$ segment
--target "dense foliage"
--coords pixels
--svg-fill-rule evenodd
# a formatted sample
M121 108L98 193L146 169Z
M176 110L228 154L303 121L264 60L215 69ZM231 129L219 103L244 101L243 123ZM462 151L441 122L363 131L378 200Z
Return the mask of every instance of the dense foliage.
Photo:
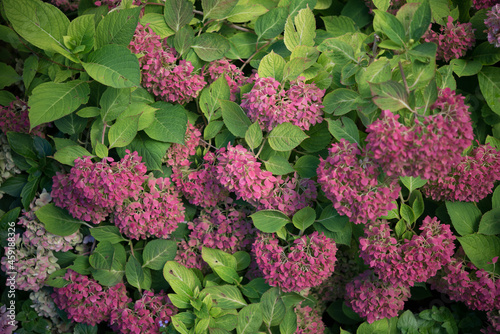
M3 293L0 302L0 333L269 333L500 333L500 187L500 46L500 2L493 0L84 0L1 0L0 119L0 236Z

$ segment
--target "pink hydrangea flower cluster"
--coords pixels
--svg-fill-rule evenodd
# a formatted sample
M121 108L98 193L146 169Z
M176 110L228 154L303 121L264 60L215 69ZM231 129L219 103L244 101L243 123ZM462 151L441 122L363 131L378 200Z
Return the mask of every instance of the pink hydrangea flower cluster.
M463 201L478 202L492 192L495 182L500 180L500 152L488 144L486 145L481 145L473 149L470 155L461 158L461 161L446 175L435 180L429 182L421 189L424 195L438 201Z
M349 217L350 221L357 224L375 220L395 207L392 201L396 200L399 194L400 188L396 180L388 180L386 185L377 180L379 174L377 165L362 155L356 144L351 143L343 139L338 143L334 143L329 150L329 155L326 159L320 158L320 163L317 170L318 180L327 198L331 200L338 213Z
M498 310L494 310L487 313L487 318L490 324L489 329L490 329L490 333L499 333L500 331L500 310L496 309Z
M44 189L42 193L30 203L30 211L24 211L22 216L19 219L18 224L22 226L26 229L22 236L24 244L28 244L34 247L40 246L45 249L55 251L65 252L73 249L76 245L81 243L83 239L83 235L78 231L71 235L63 237L51 233L45 230L44 226L36 217L35 213L38 209L51 202L50 194Z
M185 60L179 60L177 64L177 52L163 41L163 43L160 36L154 33L149 27L138 24L134 37L129 46L132 52L143 55L139 59L142 75L142 85L156 96L165 101L183 104L189 102L196 97L206 84L204 80L203 76L193 73L194 68L190 62Z
M210 63L207 69L208 75L209 76L208 83L210 83L223 76L223 74L229 86L231 94L230 101L236 101L237 94L239 93L241 87L246 83L247 79L239 68L232 64L226 59L220 59L222 60L217 60Z
M6 334L13 334L16 329L18 328L17 323L18 325L18 320L12 320L9 318L10 312L11 311L7 310L7 306L3 304L0 308L0 332ZM15 316L15 311L11 314L13 315Z
M30 133L29 108L26 102L17 97L16 96L16 100L12 101L8 106L0 106L0 130L5 134L10 131L14 132L29 133L44 138L45 136L43 132L46 126L44 125L39 125L33 128Z
M290 88L287 90L281 87L280 83L272 77L262 78L255 75L255 84L251 91L243 95L241 106L246 112L250 119L254 122L258 121L262 129L266 131L271 131L276 125L288 122L300 127L303 130L308 130L311 126L322 122L322 99L326 90L318 89L314 83L308 84L304 83L304 78L300 78L296 81L290 83Z
M467 50L473 48L475 41L474 30L471 23L459 23L453 24L453 18L449 15L446 26L441 26L440 33L433 31L430 26L428 31L423 35L425 42L431 42L437 44L437 50L436 59L448 62L452 59L457 59L465 56Z
M51 195L56 206L67 209L75 218L98 224L114 211L115 207L123 205L124 201L129 198L136 198L142 189L142 185L146 178L145 174L147 169L136 152L130 153L127 149L127 153L121 161L116 162L110 157L103 158L101 162L93 163L90 157L79 158L75 160L75 165L68 174L57 173L53 178L53 186Z
M64 11L74 11L78 9L79 4L80 0L51 0L51 3L55 6L60 8Z
M458 255L444 266L439 274L430 280L431 288L448 295L451 300L463 302L470 309L482 311L491 311L500 309L500 281L484 270L476 268L472 263L466 264L462 255Z
M269 198L274 189L277 179L268 171L261 170L261 163L257 161L255 156L241 145L233 146L230 143L226 148L224 147L218 150L217 176L218 181L228 190L235 193L238 199L241 198L257 207L259 202L262 198Z
M134 302L133 308L117 308L112 310L110 316L110 324L112 329L120 333L127 334L147 333L156 334L160 334L160 323L164 322L166 323L170 322L171 317L177 313L177 308L171 303L169 299L163 291L157 294L146 290L141 298Z
M259 233L253 245L252 250L257 264L262 272L264 277L269 285L279 287L285 292L296 291L296 292L319 285L331 275L335 268L336 257L335 256L337 249L335 241L316 231L309 235L305 235L295 240L289 247L287 251L283 247L279 245L279 241L274 234L269 234Z
M437 219L428 216L423 220L420 230L422 231L420 235L413 235L411 239L401 243L391 236L391 230L386 221L381 221L376 224L369 225L365 229L365 238L360 238L360 256L366 264L370 266L380 279L393 284L405 284L412 286L418 282L425 282L431 277L435 276L438 271L450 261L454 253L454 238L449 225L440 223Z
M473 0L473 4L476 10L485 9L489 8L493 6L498 3L498 0Z
M138 240L153 237L167 239L177 228L179 223L183 222L185 210L179 194L168 178L150 178L137 197L125 201L123 205L116 207L113 220L116 226L118 226L121 232L129 238Z
M21 240L20 234L15 234L15 246L14 255L11 248L5 246L5 254L13 255L15 259L14 263L8 261L7 255L1 258L1 268L3 272L15 272L15 286L17 290L32 291L37 291L41 289L49 275L60 269L57 259L50 250L45 249L41 246L33 246L29 244L23 244ZM14 284L11 280L6 281L7 286Z
M368 324L384 318L391 318L398 315L398 312L404 308L404 303L410 296L410 290L407 285L398 283L394 284L381 280L369 270L367 270L358 276L346 286L346 304L362 317L366 317Z
M217 180L216 158L214 153L208 151L204 158L205 163L204 163L196 169L192 169L188 167L174 168L171 177L178 189L182 192L184 196L191 204L203 207L215 207L218 203L228 200L229 193Z
M117 308L121 309L126 308L126 306L131 300L127 295L126 287L123 282L111 287L104 287L91 278L77 273L69 269L63 278L71 282L64 287L60 288L54 288L54 292L52 296L56 305L61 309L67 312L68 318L78 322L82 322L94 326L99 323L109 320L112 310Z
M497 4L489 10L487 14L487 18L484 22L487 27L487 31L484 31L488 33L488 39L489 43L494 45L496 47L500 47L500 4Z
M410 127L403 125L397 120L401 117L387 110L383 111L380 118L368 126L366 131L368 132L366 149L371 153L372 157L383 169L390 176L410 176L433 180L447 174L460 160L461 154L471 143L473 139L472 125L468 108L464 103L464 97L447 88L439 91L438 98L431 108L435 110L434 115L422 116L423 120L415 119L415 123Z
M182 240L178 245L178 251L175 260L189 268L197 268L201 270L206 269L207 265L203 260L201 256L202 247L218 249L233 254L238 251L245 250L249 250L254 238L256 230L244 211L232 205L226 205L223 207L217 207L212 209L206 208L200 213L199 217L188 223L188 227L191 231L189 235L188 241Z
M184 144L173 143L167 151L165 156L163 160L166 164L174 169L178 169L182 167L189 167L190 163L189 157L196 155L196 149L201 143L201 133L199 129L195 126L188 122L184 139Z
M308 306L302 306L299 303L294 310L297 316L297 325L296 334L313 334L324 333L326 329L325 325L322 320L322 315L317 311Z
M300 179L297 173L294 173L293 177L288 176L285 178L282 176L277 176L275 184L273 189L269 196L261 198L258 210L269 209L276 209L281 211L286 215L291 216L299 210L307 206L317 198L317 191L315 182L309 179Z

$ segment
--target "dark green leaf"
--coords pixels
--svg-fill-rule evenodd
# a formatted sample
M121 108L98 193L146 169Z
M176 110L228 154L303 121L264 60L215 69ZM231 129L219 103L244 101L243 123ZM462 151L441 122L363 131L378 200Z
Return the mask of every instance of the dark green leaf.
M466 202L452 202L446 201L446 207L451 220L454 227L459 234L463 236L466 235L471 234L478 230L479 223L482 215L481 211L478 209L474 203Z
M161 170L162 164L162 160L171 144L158 141L149 138L145 133L141 131L137 135L129 145L123 148L119 148L118 151L121 157L125 156L125 149L128 149L132 151L137 151L142 160L146 165L149 171L156 170Z
M248 117L237 103L231 101L221 100L220 104L225 125L231 133L237 137L245 137L246 132L252 123Z
M261 210L251 215L252 220L256 228L263 232L268 233L273 233L279 230L288 223L291 222L290 218L288 217L280 211L276 210Z
M35 213L36 217L44 224L46 230L51 233L56 235L63 236L68 236L73 234L79 230L80 226L80 221L74 218L65 210L55 206L52 202L38 209Z
M270 39L275 37L282 33L288 16L288 11L286 7L278 7L271 10L258 18L255 24L255 31L259 37L259 39Z
M500 68L492 67L486 67L481 70L478 75L479 83L480 88L483 95L487 102L489 107L496 113L500 115Z
M103 241L107 241L113 244L117 243L128 240L124 238L123 238L117 226L103 226L101 227L95 227L91 229L90 230L91 235L98 241L102 242Z
M175 257L177 249L177 245L175 241L158 239L159 240L153 240L147 243L144 249L143 258L144 262L143 266L148 267L154 270L161 270L164 266L167 261L172 261Z
M379 10L374 10L375 16L373 24L376 31L380 31L389 37L390 40L394 42L400 46L403 46L406 41L406 37L404 28L401 22L393 15L387 12Z
M265 161L266 170L267 170L273 173L273 175L285 175L294 172L294 170L290 165L290 164L287 159L281 156L273 156L268 159L270 160Z
M313 224L316 218L316 214L314 209L310 207L306 207L296 212L292 218L292 221L295 227L302 231L303 231Z
M277 151L286 151L291 150L299 145L302 141L308 137L299 127L290 123L283 123L276 126L270 133L268 137L271 148Z
M420 5L415 12L410 22L409 31L409 37L415 41L418 41L422 36L429 28L431 21L431 9L428 2L424 0Z
M183 26L189 23L194 16L193 11L193 4L186 0L166 0L165 5L164 14L165 20L169 27L173 29L176 32L180 30Z
M96 45L96 50L108 44L114 44L128 46L133 37L138 22L141 10L140 6L135 8L116 10L110 12L102 19L97 27L95 39Z
M342 117L336 120L327 119L328 123L328 127L331 134L338 140L345 139L352 143L360 144L358 129L356 125L353 120L347 117Z
M343 115L347 113L352 110L355 110L359 102L360 96L358 93L352 90L343 88L339 88L329 93L324 97L323 102L324 108L324 112L328 113L332 113L338 116Z
M126 276L128 283L137 288L141 288L141 284L144 280L144 272L142 267L138 261L134 256L130 256L128 261L126 265Z
M293 167L302 178L312 178L316 176L317 174L317 169L320 161L318 157L310 155L307 155L300 157L295 163Z
M155 111L155 119L151 126L150 126L143 131L151 138L158 141L183 144L187 126L187 116L184 108L180 105L173 105L162 101L152 104L151 106L159 109Z
M457 238L464 250L467 256L475 266L481 269L498 274L500 274L500 266L491 264L493 258L500 256L500 240L497 236L477 234L472 234Z
M485 213L482 217L479 226L479 231L477 232L488 235L493 235L500 234L500 207L498 207Z
M194 43L192 47L198 57L203 60L208 62L216 60L223 58L224 54L230 49L229 41L224 37L218 34L214 33L204 33L194 39Z

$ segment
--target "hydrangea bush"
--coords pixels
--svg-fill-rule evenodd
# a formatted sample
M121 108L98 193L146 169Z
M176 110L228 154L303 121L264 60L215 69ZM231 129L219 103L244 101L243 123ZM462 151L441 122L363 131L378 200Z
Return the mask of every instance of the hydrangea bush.
M500 331L500 68L500 2L492 0L440 1L418 0L223 0L0 0L0 146L0 284L6 288L0 298L0 333L128 333L235 334L274 333L496 333Z

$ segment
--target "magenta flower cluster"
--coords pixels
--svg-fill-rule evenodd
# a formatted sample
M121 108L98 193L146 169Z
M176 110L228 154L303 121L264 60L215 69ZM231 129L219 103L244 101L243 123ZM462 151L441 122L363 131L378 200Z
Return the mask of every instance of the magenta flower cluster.
M109 321L112 310L118 308L123 309L131 300L127 295L125 284L121 283L111 287L104 287L91 278L77 273L69 269L63 278L70 282L64 287L60 288L54 288L54 292L52 296L56 305L61 309L67 312L69 318L77 322L85 323L94 326L104 321Z
M487 18L484 22L487 28L486 33L487 31L488 37L488 41L496 47L500 47L500 4L497 4L491 8L487 13Z
M143 292L142 297L135 302L132 308L128 307L122 308L116 308L111 311L109 323L112 329L116 332L124 334L137 334L144 333L159 334L162 321L166 323L170 322L172 316L176 314L177 310L163 291L157 294L147 290Z
M39 125L33 128L30 133L29 108L27 103L17 97L7 106L0 106L0 130L5 134L10 131L14 132L29 133L43 138L45 137L44 133L45 125Z
M196 155L196 149L201 143L201 133L197 127L188 122L184 139L184 144L173 143L169 149L168 149L164 158L163 161L175 171L183 167L189 167L191 162L190 163L189 157Z
M476 10L485 9L489 8L497 4L498 2L498 0L473 0L473 4Z
M459 23L453 24L453 18L449 15L446 26L440 26L440 33L434 32L429 26L429 29L422 38L427 42L431 42L437 44L437 50L436 59L448 62L452 59L457 59L465 56L467 50L473 48L475 41L474 30L471 23Z
M461 255L457 254L457 256L444 266L438 275L430 280L431 288L448 295L451 300L463 302L470 309L482 311L491 311L500 309L500 281L484 270L476 267L471 263L466 264Z
M177 228L179 223L184 222L184 207L179 194L168 178L149 178L139 193L137 197L126 200L123 205L115 207L114 217L113 221L119 228L121 232L129 238L138 240L153 237L167 239Z
M78 9L79 4L80 0L51 0L51 2L54 6L58 7L64 11L74 11Z
M146 178L145 174L147 169L136 152L128 152L121 161L115 162L111 157L103 158L101 162L93 163L90 157L79 158L74 161L75 165L68 174L57 173L53 178L53 185L51 195L56 206L67 209L75 218L96 224L101 222L118 207L124 204L125 200L129 198L137 198L142 190L142 185Z
M351 307L356 313L363 317L366 317L368 324L384 318L391 318L397 316L399 311L404 308L404 303L410 296L410 290L408 286L397 282L395 284L379 279L372 271L367 270L355 278L347 284L345 297L347 305Z
M159 98L165 101L185 104L195 98L206 84L204 80L203 76L193 73L194 69L190 61L182 60L178 61L175 49L171 48L162 40L160 36L153 32L149 27L138 24L134 37L129 46L132 52L142 55L139 59L142 76L142 85Z
M272 286L277 286L285 292L295 291L298 292L305 289L317 286L327 279L334 271L336 259L335 255L337 250L334 240L327 237L316 231L309 235L305 235L297 239L286 248L279 245L279 241L274 234L270 234L258 233L257 237L252 247L252 251L256 261L267 283Z
M365 238L360 238L360 256L379 278L392 284L405 284L412 286L419 282L425 282L432 277L444 266L450 261L454 253L454 238L449 225L442 224L435 218L427 217L423 220L420 230L422 231L420 235L413 235L411 239L398 242L391 234L391 230L386 221L380 221L365 228Z
M430 181L421 189L424 195L438 201L463 201L478 202L492 192L495 182L500 180L500 152L488 144L486 145L481 145L473 149L470 155L462 157L460 162L447 174L435 180Z
M200 213L199 217L188 223L188 227L191 231L187 240L183 240L178 243L178 250L175 260L189 268L207 269L206 263L202 260L201 253L202 247L217 249L233 254L238 251L245 250L249 250L254 238L256 231L251 221L243 210L232 205L226 205L212 209L206 208Z
M326 90L318 89L314 83L308 84L304 83L304 78L300 78L296 81L290 82L290 87L287 91L281 86L280 82L271 77L261 78L257 75L255 77L255 83L251 91L243 95L241 106L246 112L250 119L254 122L258 121L262 129L266 131L271 131L276 125L288 122L298 126L303 130L308 130L311 126L322 122L322 99Z
M343 138L339 143L334 143L329 150L329 155L326 159L320 158L320 163L317 170L318 181L327 198L332 201L334 207L339 214L348 216L349 220L357 224L373 221L381 216L385 215L396 206L392 203L399 195L400 188L396 180L388 180L387 184L378 181L379 172L377 166L366 155L361 153L356 144L350 143Z
M208 79L208 83L211 83L224 75L230 89L231 94L230 99L232 101L236 101L237 95L240 91L240 87L244 85L247 81L247 79L244 75L242 71L233 64L232 64L226 59L222 59L211 62L208 66L206 70L209 77Z
M435 110L434 115L424 116L417 115L413 124L409 127L398 121L400 117L387 110L383 111L379 119L368 126L366 131L368 132L366 149L370 152L372 157L383 169L388 176L410 176L433 180L447 174L460 160L462 151L469 147L473 138L472 125L468 108L464 103L464 97L447 88L439 91L438 99L431 108Z
M295 334L311 334L324 333L326 329L325 325L322 320L322 317L318 310L314 310L309 306L303 306L300 304L296 306L294 310L297 316L297 328Z

